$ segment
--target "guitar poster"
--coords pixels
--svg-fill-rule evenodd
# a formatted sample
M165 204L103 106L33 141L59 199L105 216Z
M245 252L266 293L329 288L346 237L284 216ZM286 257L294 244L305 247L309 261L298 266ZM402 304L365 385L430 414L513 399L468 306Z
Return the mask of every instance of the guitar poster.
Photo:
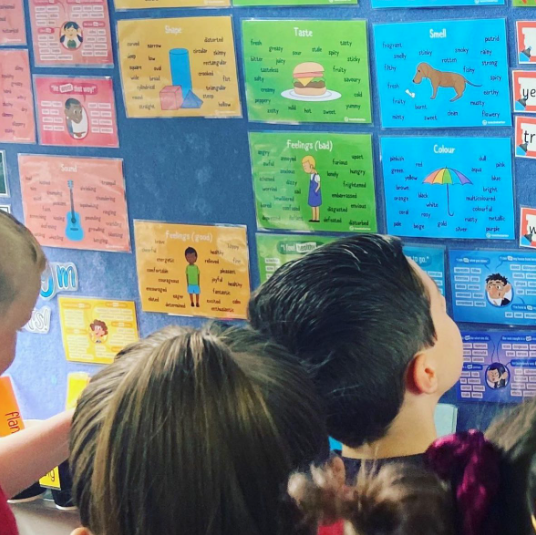
M246 226L209 226L174 224L151 221L134 221L136 260L142 309L146 312L157 312L183 316L198 316L223 319L247 319L247 303L250 297L249 262Z
M36 97L39 137L42 145L46 145L94 147L110 147L115 148L119 146L112 78L61 77L35 76L34 81Z
M41 245L61 248L121 252L130 252L130 241L124 179L121 159L93 158L82 158L62 156L28 155L19 155L19 169L22 198L26 226L33 232Z
M113 362L116 354L126 346L137 341L139 337L134 301L124 301L84 298L60 297L58 301L62 336L67 361L101 364L109 364Z

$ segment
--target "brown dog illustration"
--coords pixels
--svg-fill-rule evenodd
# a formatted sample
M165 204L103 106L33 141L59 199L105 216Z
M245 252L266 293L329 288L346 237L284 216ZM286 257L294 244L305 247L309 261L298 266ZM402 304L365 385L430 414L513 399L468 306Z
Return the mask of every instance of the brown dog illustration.
M427 63L420 63L417 67L417 71L413 81L416 85L421 83L423 79L430 79L432 85L433 91L431 99L436 99L438 87L453 88L457 95L449 101L454 102L463 96L467 84L476 87L482 87L469 81L463 76L457 73L440 71L432 67Z

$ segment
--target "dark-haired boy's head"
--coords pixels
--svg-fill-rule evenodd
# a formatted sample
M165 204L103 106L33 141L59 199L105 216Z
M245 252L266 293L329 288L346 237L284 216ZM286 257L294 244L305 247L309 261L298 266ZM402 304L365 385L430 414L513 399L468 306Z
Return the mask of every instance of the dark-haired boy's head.
M401 242L395 238L377 235L361 235L332 242L281 268L253 295L249 307L249 315L252 326L268 335L297 355L309 370L325 403L328 417L328 430L333 437L349 447L357 447L383 437L401 409L407 395L427 394L432 407L443 393L456 383L461 370L462 344L458 328L446 313L445 301L434 282L412 261L405 257Z

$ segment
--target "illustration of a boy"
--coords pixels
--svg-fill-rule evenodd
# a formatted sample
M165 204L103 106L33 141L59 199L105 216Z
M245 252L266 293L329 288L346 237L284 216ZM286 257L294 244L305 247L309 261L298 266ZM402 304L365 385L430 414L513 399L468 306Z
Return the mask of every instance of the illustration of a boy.
M199 268L196 264L198 257L196 249L189 247L185 251L185 257L188 264L186 270L187 286L187 290L190 297L191 307L200 307L200 272ZM194 302L194 295L195 297L195 305Z
M102 343L106 341L108 334L108 329L107 324L103 321L96 319L90 324L90 331L91 339L96 343Z
M88 134L88 122L86 113L80 101L74 98L68 98L65 103L65 107L64 111L66 119L67 128L70 135L76 139L82 139Z
M489 302L494 306L501 307L509 305L512 299L512 287L507 278L498 273L490 275L486 278L486 290Z

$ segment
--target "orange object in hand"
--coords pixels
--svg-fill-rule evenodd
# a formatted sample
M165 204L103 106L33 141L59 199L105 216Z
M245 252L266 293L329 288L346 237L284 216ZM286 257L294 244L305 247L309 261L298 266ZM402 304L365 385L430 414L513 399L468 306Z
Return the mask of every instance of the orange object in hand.
M0 377L0 437L8 436L24 429L24 424L23 422L10 378L6 376L7 377Z

